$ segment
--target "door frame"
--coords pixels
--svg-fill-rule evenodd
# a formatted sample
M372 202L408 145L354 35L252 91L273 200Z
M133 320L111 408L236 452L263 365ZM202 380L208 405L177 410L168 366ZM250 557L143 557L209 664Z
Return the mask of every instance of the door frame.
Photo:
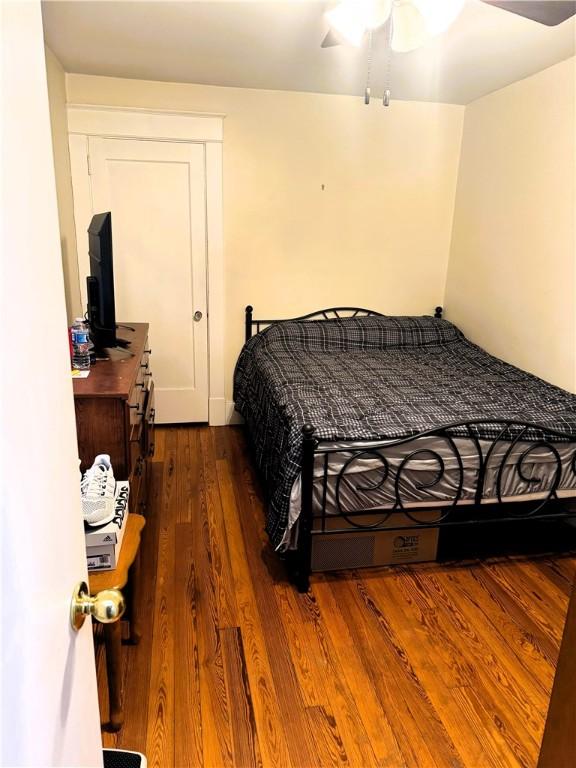
M205 146L206 217L206 242L208 339L209 423L212 427L226 424L224 353L225 345L224 304L223 195L223 114L119 107L85 104L68 104L67 109L69 144L73 189L75 222L89 221L92 214L88 137L165 141L169 142L200 143ZM85 234L76 226L79 269L82 264L82 254L86 251L85 242L80 239ZM79 285L84 306L85 289Z

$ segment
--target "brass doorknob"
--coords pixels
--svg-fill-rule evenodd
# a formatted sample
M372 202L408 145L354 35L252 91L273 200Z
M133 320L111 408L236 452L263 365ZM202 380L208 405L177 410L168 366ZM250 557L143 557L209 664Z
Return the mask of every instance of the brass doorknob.
M70 620L72 628L77 631L81 628L88 614L101 623L111 623L120 619L125 612L126 604L121 591L116 589L104 590L91 597L86 582L82 581L76 585L73 593L70 608Z

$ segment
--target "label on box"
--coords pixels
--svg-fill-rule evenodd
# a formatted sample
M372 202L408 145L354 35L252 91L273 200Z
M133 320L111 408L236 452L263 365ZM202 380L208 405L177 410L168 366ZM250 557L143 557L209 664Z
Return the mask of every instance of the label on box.
M87 551L87 563L88 571L101 570L109 570L114 568L116 564L115 557L114 546L111 551L101 551L97 549L92 551Z
M413 528L389 534L383 533L382 538L383 547L381 554L382 558L386 564L432 561L436 559L439 533L438 528L429 528L417 530Z
M400 562L413 561L421 555L421 532L413 533L408 532L395 536L392 542L391 560L394 562Z

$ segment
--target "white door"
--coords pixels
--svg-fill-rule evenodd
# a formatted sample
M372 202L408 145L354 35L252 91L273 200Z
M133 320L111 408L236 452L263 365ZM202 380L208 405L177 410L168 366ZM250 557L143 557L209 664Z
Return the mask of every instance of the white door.
M112 218L116 313L118 321L144 321L150 323L150 342L153 352L157 421L163 423L208 421L208 375L206 255L205 148L203 144L128 139L88 138L93 213L111 210Z
M69 623L70 601L75 583L87 577L79 492L78 461L52 151L40 2L2 2L2 142L3 226L1 296L2 365L0 492L1 520L2 637L1 700L2 739L0 761L3 766L101 766L102 754L91 621L76 634Z

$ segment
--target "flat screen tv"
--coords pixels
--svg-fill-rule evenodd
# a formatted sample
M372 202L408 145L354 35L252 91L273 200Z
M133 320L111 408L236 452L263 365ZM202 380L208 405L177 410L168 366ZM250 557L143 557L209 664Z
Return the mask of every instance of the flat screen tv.
M93 216L88 231L89 241L90 275L87 279L88 311L88 319L91 331L91 336L96 350L117 346L114 287L111 212L105 212Z

